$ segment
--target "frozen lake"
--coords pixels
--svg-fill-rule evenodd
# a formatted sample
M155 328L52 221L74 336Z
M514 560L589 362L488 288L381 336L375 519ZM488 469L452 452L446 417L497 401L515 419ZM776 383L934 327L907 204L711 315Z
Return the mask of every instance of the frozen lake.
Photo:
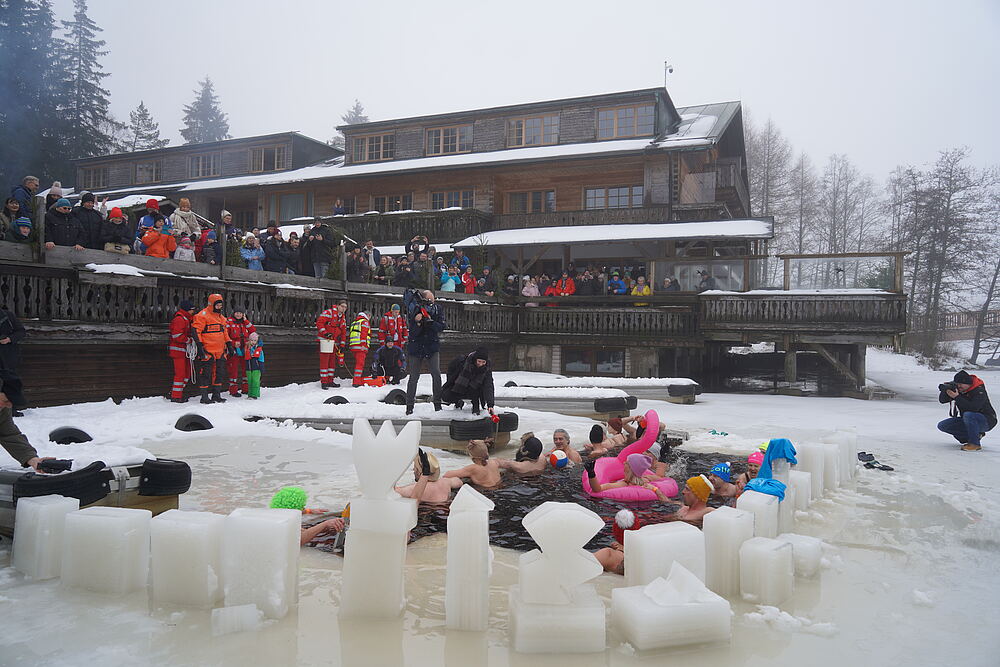
M212 637L209 611L151 609L145 593L119 599L60 589L58 582L28 583L8 565L9 540L0 552L1 665L244 665L248 664L441 665L825 665L916 664L995 665L1000 641L1000 623L993 612L1000 589L995 573L1000 562L1000 522L993 480L1000 455L1000 436L987 436L982 453L965 453L933 427L947 412L926 389L950 378L950 373L930 373L898 357L871 355L869 373L880 384L903 391L904 398L884 403L846 399L704 394L693 407L641 400L639 410L656 409L668 426L691 431L690 450L745 454L770 437L788 437L794 442L817 441L824 432L840 427L857 427L860 448L897 468L893 473L861 469L855 482L823 498L797 519L796 532L819 537L829 545L818 580L797 579L794 597L781 608L788 616L779 618L736 600L731 646L637 655L610 629L605 654L558 656L519 655L509 650L506 625L507 587L517 581L517 552L496 548L489 631L481 634L444 630L445 535L421 538L409 547L406 575L407 609L399 622L340 622L337 615L342 559L309 547L300 553L300 603L284 620L268 622L260 632ZM54 426L70 424L86 428L101 444L139 446L160 456L187 460L194 470L194 486L182 499L182 508L226 513L237 507L263 506L279 486L298 483L310 493L309 506L338 509L357 491L347 436L266 422L246 423L240 417L252 414L322 414L327 393L305 386L268 390L256 404L239 399L203 410L218 426L213 432L182 434L170 428L185 407L151 399L32 410L19 423L37 445ZM533 430L547 444L555 427L567 427L576 446L585 441L591 420L522 410L520 431ZM609 605L611 589L624 585L623 577L605 573L595 583ZM403 407L352 404L350 410L388 417ZM437 451L445 469L465 464L464 457ZM374 396L368 389L340 391L355 400ZM48 444L42 451L66 456L66 448ZM990 388L997 373L981 373ZM728 437L708 434L711 429L728 432Z

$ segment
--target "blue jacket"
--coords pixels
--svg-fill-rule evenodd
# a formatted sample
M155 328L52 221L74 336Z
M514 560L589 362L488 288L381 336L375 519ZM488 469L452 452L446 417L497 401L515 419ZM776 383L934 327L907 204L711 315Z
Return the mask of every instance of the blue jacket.
M625 283L621 279L611 278L608 283L608 289L609 293L614 294L625 294L627 290Z
M265 256L264 251L260 248L247 248L245 247L240 250L242 258L247 262L247 268L251 270L255 270L259 271L263 270L262 260Z
M421 310L422 306L417 300L413 290L406 290L403 297L404 307L407 313L409 330L409 340L407 346L407 353L418 358L429 358L440 351L440 334L446 327L445 317L442 308L435 303L423 307L431 318L418 321L414 318Z
M20 211L19 216L29 216L33 223L37 222L34 215L35 209L33 205L34 199L34 195L30 192L22 185L18 185L11 190L11 197L15 198L20 203Z
M450 264L460 269L460 273L465 271L465 268L470 265L471 262L468 256L463 254L460 260L457 256L453 257Z

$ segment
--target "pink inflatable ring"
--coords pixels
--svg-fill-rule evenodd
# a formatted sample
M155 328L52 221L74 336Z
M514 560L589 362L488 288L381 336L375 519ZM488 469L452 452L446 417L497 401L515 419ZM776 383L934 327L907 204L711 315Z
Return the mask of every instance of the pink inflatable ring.
M624 479L624 467L626 459L630 454L646 452L656 440L659 433L659 419L656 411L650 410L645 414L646 428L641 438L624 449L615 457L602 457L597 460L595 466L596 479L602 484L618 481ZM654 492L640 486L629 486L614 488L595 493L591 489L586 469L582 474L582 488L591 497L606 498L627 502L654 501L658 499ZM675 497L678 492L677 482L670 477L660 479L650 479L651 484L660 489L666 497Z

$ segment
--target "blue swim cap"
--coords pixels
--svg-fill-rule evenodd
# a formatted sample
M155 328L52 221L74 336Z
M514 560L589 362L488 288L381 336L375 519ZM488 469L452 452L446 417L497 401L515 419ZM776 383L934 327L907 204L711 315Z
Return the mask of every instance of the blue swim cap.
M710 474L716 475L724 481L728 483L731 481L731 465L727 462L717 464L710 469Z

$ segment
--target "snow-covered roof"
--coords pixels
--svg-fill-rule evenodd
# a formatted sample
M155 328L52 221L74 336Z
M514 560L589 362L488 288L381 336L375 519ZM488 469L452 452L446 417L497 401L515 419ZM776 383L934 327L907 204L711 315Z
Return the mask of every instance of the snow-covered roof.
M458 154L345 165L342 156L310 166L283 172L210 179L161 185L160 188L188 192L252 186L261 186L422 170L439 170L580 157L603 156L653 150L706 147L714 144L719 139L738 109L739 101L677 109L682 119L677 131L673 134L652 138L619 139ZM138 189L108 190L121 193L130 192Z
M553 244L587 244L659 240L734 238L768 239L773 237L773 222L763 220L745 219L704 222L627 224L548 227L491 231L472 236L452 244L456 248L469 248L484 245L491 247L505 247Z

